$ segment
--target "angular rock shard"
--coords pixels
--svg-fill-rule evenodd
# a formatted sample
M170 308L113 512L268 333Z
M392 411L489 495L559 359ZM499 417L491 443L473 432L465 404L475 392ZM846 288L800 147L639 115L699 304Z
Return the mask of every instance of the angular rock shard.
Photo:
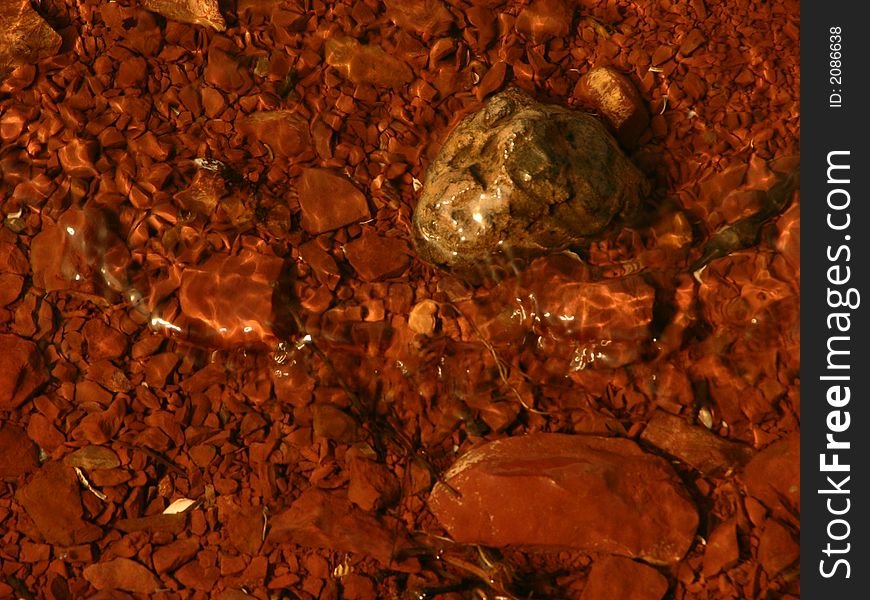
M497 440L472 450L461 457L434 488L429 499L429 505L438 520L456 542L494 546L526 546L550 548L569 548L585 552L601 552L639 558L654 564L671 564L680 560L692 544L698 523L697 511L675 472L665 460L644 452L632 441L625 439L545 433L537 433L524 436Z

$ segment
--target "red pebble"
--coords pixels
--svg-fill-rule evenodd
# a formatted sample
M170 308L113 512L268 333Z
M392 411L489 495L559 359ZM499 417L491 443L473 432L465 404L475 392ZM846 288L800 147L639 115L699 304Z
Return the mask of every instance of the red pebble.
M348 177L334 170L309 168L304 170L298 184L299 194L299 202L302 212L301 226L307 231L315 234L333 230L351 224L367 220L372 216L365 196Z
M35 343L13 334L0 334L0 365L4 365L0 371L0 410L12 410L30 398L48 379L43 357Z

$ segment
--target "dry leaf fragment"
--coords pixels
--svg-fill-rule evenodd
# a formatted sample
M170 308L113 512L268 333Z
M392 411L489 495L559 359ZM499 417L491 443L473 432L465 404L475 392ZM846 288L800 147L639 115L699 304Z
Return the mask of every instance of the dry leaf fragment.
M170 515L173 514L180 514L185 512L192 508L198 501L187 498L179 498L174 501L164 510L162 514Z

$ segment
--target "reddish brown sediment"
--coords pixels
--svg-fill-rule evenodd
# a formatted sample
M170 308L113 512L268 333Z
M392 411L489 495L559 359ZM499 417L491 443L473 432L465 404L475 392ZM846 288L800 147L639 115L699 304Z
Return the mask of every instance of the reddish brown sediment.
M793 0L759 3L567 1L362 1L48 0L7 4L0 55L0 494L0 597L268 598L284 592L304 599L501 596L597 600L615 592L642 599L799 598L799 196L792 193L746 248L727 247L699 273L688 272L717 233L778 204L768 194L796 164L799 151L799 9ZM634 220L598 230L564 254L482 263L479 286L428 265L413 249L412 220L430 166L455 125L507 88L517 88L541 104L599 115L652 188ZM523 513L547 497L506 477L522 467L522 457L503 454L487 500L463 519L476 531L509 506L523 523L559 527L561 510L571 515L582 543L554 550L560 532L537 528L535 540L463 538L432 504L457 501L444 486L454 463L496 444L554 434L623 448L591 461L586 481L611 499L640 498L650 514L566 499ZM555 482L581 468L547 455L548 477ZM620 550L595 534L624 519ZM592 87L595 72L613 77Z

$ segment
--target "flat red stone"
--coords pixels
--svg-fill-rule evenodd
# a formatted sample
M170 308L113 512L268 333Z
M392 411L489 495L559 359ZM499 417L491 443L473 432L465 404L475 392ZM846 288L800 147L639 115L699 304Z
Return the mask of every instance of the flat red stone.
M800 435L795 433L766 447L751 460L744 470L743 479L748 492L780 517L787 521L800 512Z
M731 520L717 526L708 537L703 560L703 573L705 577L712 577L736 564L739 559L739 548L735 521Z
M27 484L19 489L15 496L33 520L46 542L66 546L92 542L102 537L103 533L100 528L83 520L80 486L73 468L58 462L50 462L43 465Z
M208 345L227 346L261 343L274 339L273 320L273 296L283 265L283 259L245 250L236 255L215 254L200 266L186 269L182 274L179 301L183 315L190 321L179 325L188 330L180 332L182 336L190 334L197 341Z
M259 111L245 117L238 122L238 128L250 141L258 141L267 145L275 155L294 157L310 146L309 123L295 111L283 110L275 111Z
M299 202L302 212L301 226L310 233L317 234L369 219L371 215L365 195L353 183L348 177L336 171L328 169L310 168L304 170L298 184Z
M48 379L48 375L43 357L36 343L13 334L0 334L0 367L0 410L12 410L28 400Z
M612 556L598 560L594 563L583 591L580 600L661 600L664 596L668 589L668 581L666 577L650 566L622 557Z
M407 244L402 240L398 238L382 236L367 230L363 235L345 246L345 254L348 260L363 280L372 281L388 277L394 277L400 275L407 269L410 263L410 251Z
M144 594L152 594L162 587L160 580L149 570L141 564L128 558L119 557L110 560L90 565L84 568L83 575L97 590L119 590Z
M699 515L672 467L661 458L644 452L633 442L627 439L561 434L536 433L501 439L477 447L460 458L433 489L428 502L437 519L456 542L501 547L511 545L551 548L565 547L585 552L602 552L640 558L653 564L671 564L679 561L693 543Z
M8 423L0 425L0 480L7 479L14 479L27 474L35 470L39 467L37 447L22 429L15 425Z

